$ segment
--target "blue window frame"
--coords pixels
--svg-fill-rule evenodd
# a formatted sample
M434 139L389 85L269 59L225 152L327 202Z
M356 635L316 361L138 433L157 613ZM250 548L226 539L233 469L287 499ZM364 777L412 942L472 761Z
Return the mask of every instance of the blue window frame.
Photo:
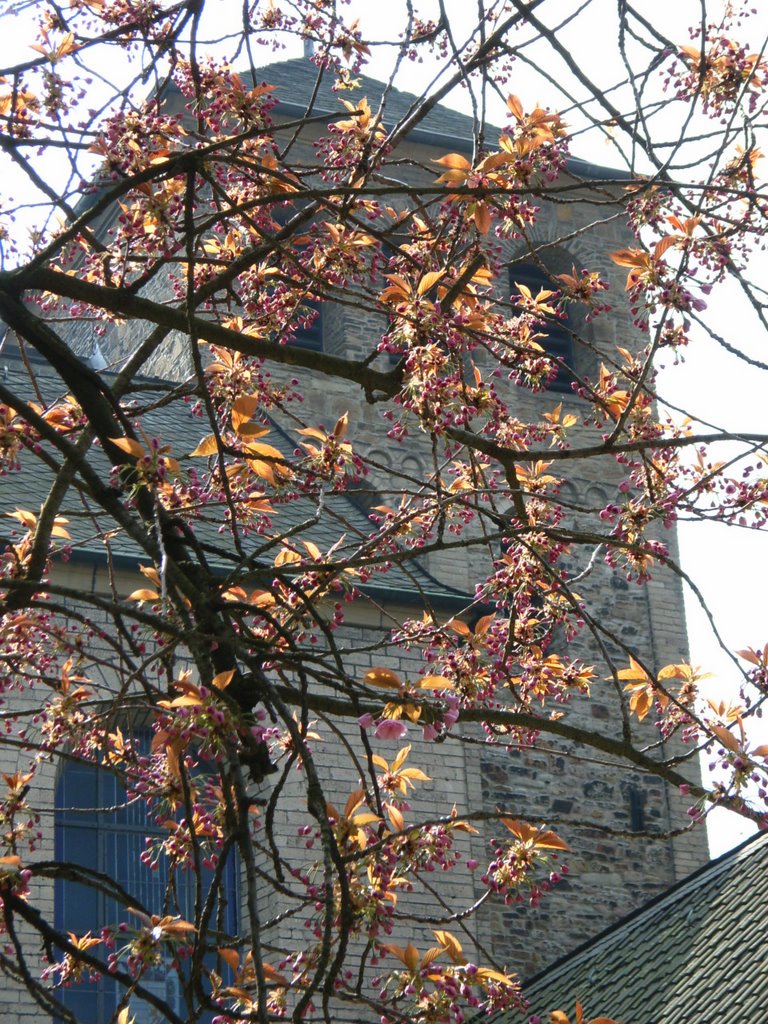
M114 774L89 764L72 761L63 764L57 784L55 802L55 855L58 862L69 862L106 874L153 914L180 914L185 920L193 920L196 876L192 870L175 872L172 904L167 899L169 877L164 856L153 871L139 862L148 835L167 835L149 819L144 801L126 802L124 789ZM54 923L57 930L82 936L89 931L97 937L102 926L125 922L134 927L140 922L101 890L59 878L55 883ZM56 995L75 1016L79 1024L99 1024L110 1020L125 989L107 975L94 982L84 980L70 988L57 990ZM144 976L141 983L181 1011L177 972L158 969ZM233 936L237 931L237 875L235 859L229 858L224 887L229 896L224 910L224 928ZM137 1024L155 1024L155 1008L134 996L129 1003ZM201 881L205 890L212 878L212 871L204 870ZM95 947L93 952L104 956L103 947ZM200 1017L201 1022L212 1017Z
M556 375L548 385L549 390L568 393L572 393L574 350L571 321L568 317L566 320L548 319L545 327L546 337L538 340L542 347L547 354L560 361ZM526 262L513 265L510 269L510 286L513 305L519 295L516 284L526 285L534 298L540 290L555 290L555 287L547 274L535 264Z

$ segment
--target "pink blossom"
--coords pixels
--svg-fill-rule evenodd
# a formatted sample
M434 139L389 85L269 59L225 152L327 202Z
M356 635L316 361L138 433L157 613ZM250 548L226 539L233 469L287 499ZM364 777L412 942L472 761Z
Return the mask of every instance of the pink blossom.
M374 719L371 713L367 713L362 715L358 719L358 724L361 729L366 730L372 727L374 723Z
M402 721L389 719L383 719L377 724L374 735L378 739L388 740L393 739L398 740L403 738L407 733L407 727Z

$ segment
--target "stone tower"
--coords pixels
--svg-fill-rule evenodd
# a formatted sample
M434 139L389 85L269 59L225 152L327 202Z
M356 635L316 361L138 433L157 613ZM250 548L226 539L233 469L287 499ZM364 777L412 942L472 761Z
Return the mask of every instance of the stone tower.
M483 816L502 810L554 825L570 844L569 874L535 910L489 901L473 921L477 945L523 976L531 975L706 861L704 833L690 832L669 843L655 839L685 824L686 801L656 780L600 757L571 741L554 740L531 751L483 744L482 735L466 728L464 743L414 744L412 758L432 779L413 796L414 813L457 805ZM578 375L596 377L601 353L636 344L619 277L607 254L630 243L630 231L619 219L602 219L601 200L621 188L620 175L572 159L563 175L579 198L543 205L526 245L505 244L503 259L511 265L510 281L537 282L536 273L563 274L575 266L598 271L612 283L613 311L590 324L574 314L567 333L550 341ZM630 583L596 556L580 565L579 592L593 619L605 627L602 632L584 630L568 651L597 666L598 681L610 674L603 654L618 654L617 640L656 667L683 660L687 651L682 596L677 579L661 571L643 588ZM373 600L352 606L343 631L359 672L383 663L407 677L421 667L417 655L386 648L383 638L427 598L436 614L448 620L473 592L473 558L442 550L421 560L411 590L384 576L369 589ZM351 435L374 467L374 484L391 504L389 474L395 470L414 481L425 480L431 470L428 440L410 439L397 466L392 466L392 446L382 444L383 424L379 410L338 380L297 373L307 421L331 424L348 411ZM265 67L263 77L278 89L274 118L296 127L313 95L313 119L296 134L295 151L313 159L312 145L325 129L321 115L337 115L341 104L325 82L315 91L316 69L305 59ZM334 355L366 358L386 328L382 317L358 304L326 301L316 319L294 340ZM402 141L403 173L413 181L429 180L431 162L451 151L471 154L474 126L470 118L438 106ZM116 369L142 340L147 325L138 320L112 325L95 346L88 322L71 322L64 334L75 352ZM596 478L581 468L569 474L560 494L571 515L609 505L623 476L618 466L612 476ZM574 700L568 711L570 723L593 731L610 730L619 719L617 691L606 680L588 701ZM572 391L567 372L546 392L519 391L514 400L522 421L562 403L563 413L580 417L581 401ZM192 372L187 337L172 334L146 368L154 376L179 383ZM307 799L303 781L286 782L275 815L275 838L289 845L296 839L291 812ZM338 790L340 801L358 783L354 773L332 742L317 756L331 791ZM485 889L466 874L440 878L440 897L446 910L468 908ZM97 591L107 585L104 569L95 555L88 566L75 560L68 570L79 586ZM393 89L387 95L383 118L388 126L405 118L417 98ZM302 920L287 914L273 940L279 948L302 942ZM464 857L488 863L488 831L464 838ZM357 498L344 507L345 522L365 531L368 517ZM381 83L364 82L350 98L366 96L374 109L384 92ZM158 428L176 432L181 451L196 426L163 420ZM282 910L277 896L265 897L264 915ZM152 284L154 298L170 287L170 275ZM332 543L339 531L332 521L320 526ZM131 578L130 551L119 571ZM164 102L184 106L180 96L170 93ZM276 412L275 429L292 429ZM649 744L658 739L649 725Z

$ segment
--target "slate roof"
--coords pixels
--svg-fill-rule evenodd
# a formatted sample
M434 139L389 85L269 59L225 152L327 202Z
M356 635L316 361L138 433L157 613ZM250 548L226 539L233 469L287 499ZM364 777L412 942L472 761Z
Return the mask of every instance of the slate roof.
M341 551L355 552L361 542L375 531L362 496L351 494L327 494L319 516L317 500L307 497L281 504L274 502L273 530L281 535L291 531L291 542L301 550L301 541L313 541L324 553L344 535ZM190 407L178 400L141 416L141 427L148 438L156 437L171 448L170 454L179 460L183 472L203 467L204 460L188 456L208 431L204 420L194 415ZM438 606L463 605L469 600L465 594L434 579L420 563L410 558L405 567L373 574L370 583L360 589L404 603L418 602L423 595ZM101 513L93 501L83 500L74 488L70 488L59 513L69 520L67 527L73 541L73 560L105 560L106 548L97 528L113 531L116 523ZM41 463L35 463L34 472L24 471L25 456L22 452L22 470L0 476L0 539L8 536L11 521L5 515L20 508L37 513L53 482L52 472L46 472ZM200 541L220 549L221 558L214 553L208 555L211 567L224 573L238 564L226 556L234 553L226 531L219 532L224 522L224 509L213 505L193 524ZM20 359L0 350L4 386L31 402L39 402ZM66 388L47 364L35 361L34 368L40 392L47 406L66 394ZM139 549L129 537L118 531L110 539L110 552L114 563L134 567L141 559ZM292 455L299 439L272 422L270 434L263 439L287 456ZM105 480L111 466L99 447L92 447L87 458ZM136 404L150 404L163 394L159 390L140 393ZM253 533L245 546L250 553L257 551L264 539ZM279 548L275 545L265 552L261 565L270 565Z
M311 110L313 114L338 114L344 111L342 100L357 101L363 96L367 98L372 110L377 110L387 87L383 82L364 76L354 76L362 82L358 89L335 93L332 88L335 78L332 71L320 74L318 69L308 58L298 58L268 65L258 69L256 73L264 81L277 87L278 111L282 116L292 113L302 117L307 111L307 104L318 86ZM409 136L417 141L433 141L437 144L448 138L469 144L473 138L474 122L472 118L437 103ZM421 100L420 96L391 87L386 94L384 124L388 130L405 120Z
M385 95L383 121L386 129L391 130L407 118L423 100L422 96L395 88L365 75L352 77L360 82L359 88L337 92L333 91L334 73L329 71L321 73L307 56L273 63L256 69L252 84L268 83L275 86L278 104L274 112L278 120L299 119L305 116L336 115L344 113L343 100L356 102L363 97L367 98L372 110L376 111ZM471 151L476 131L475 119L439 103L434 105L418 125L408 132L408 140L451 150ZM575 177L596 180L623 180L630 177L627 172L594 164L572 156L567 162L567 169ZM493 133L501 131L498 126L486 125L485 129L492 139ZM250 74L242 76L245 81L251 78ZM175 90L171 88L166 95L170 96Z
M527 982L522 991L530 1002L529 1015L537 1015L547 1024L551 1010L562 1009L573 1019L576 998L582 1003L585 1021L602 1014L624 1024L763 1024L768 1018L768 834L761 833L702 868ZM516 1024L521 1018L501 1015L495 1024Z

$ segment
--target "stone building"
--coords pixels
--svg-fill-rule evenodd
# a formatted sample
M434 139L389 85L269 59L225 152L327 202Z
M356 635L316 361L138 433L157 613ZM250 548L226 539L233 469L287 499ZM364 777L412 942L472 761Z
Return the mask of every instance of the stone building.
M686 800L656 780L556 741L532 751L513 751L480 743L427 745L414 741L413 761L432 777L413 798L414 812L456 805L491 814L498 808L555 825L571 846L569 880L556 888L536 911L489 902L475 920L479 944L523 977L530 976L694 870L707 859L704 832L687 833L671 842L653 839L685 824ZM589 325L575 314L568 327L587 344L574 344L569 332L552 336L550 343L580 375L596 375L601 350L637 343L622 294L622 282L607 253L630 243L629 229L617 217L602 219L601 201L621 185L619 175L573 159L563 177L578 189L578 199L543 205L531 236L540 260L551 274L569 271L573 265L597 270L613 284L613 311ZM634 586L598 559L578 587L592 615L649 664L659 666L685 658L686 642L681 586L674 576L660 572L645 587ZM410 578L383 575L367 588L372 600L351 606L344 630L363 673L372 663L369 652L389 629L428 599L438 615L450 617L473 591L472 559L442 551L419 562ZM313 422L331 423L348 411L351 435L378 468L375 483L386 499L392 447L381 444L383 428L378 407L368 405L342 382L298 375ZM295 340L333 354L367 356L383 329L382 320L365 309L327 301L310 329ZM423 177L435 159L451 151L472 153L472 119L437 106L401 145L410 162L404 173ZM315 94L316 69L307 60L294 60L264 68L263 77L278 88L275 118L293 122L305 115L308 98L314 94L313 116L337 114L341 104L324 81ZM116 369L141 340L147 324L135 320L111 327L96 343L89 324L72 322L62 331L72 348L95 367ZM81 538L64 573L72 589L97 594L111 585L102 543ZM339 522L363 534L370 526L359 498L341 496L307 536L326 548L338 538ZM601 507L609 502L621 477L617 467L615 479L573 473L564 488L565 500L575 507ZM594 730L615 728L618 697L606 683L604 692L570 707L568 720ZM522 419L562 402L564 412L579 416L580 404L566 375L554 381L554 392L520 392L516 399ZM147 369L158 378L180 382L191 372L187 340L181 335L170 337ZM157 411L157 433L180 453L191 451L197 424L192 415ZM285 785L275 822L276 838L290 847L296 837L291 812L305 797L303 779ZM464 873L440 879L441 897L450 908L469 907L483 890ZM112 548L109 568L122 594L137 586L134 551L118 541ZM341 768L331 744L318 758L341 800L358 782L346 760ZM403 452L397 470L422 481L429 472L429 449L413 441ZM541 271L525 249L510 247L504 256L515 265L509 281L538 282ZM383 112L386 125L403 122L417 98L390 89ZM38 776L38 799L50 821L57 785L51 766ZM599 651L585 631L573 651L598 667L598 680L606 675ZM301 920L287 916L274 942L287 947L304 936ZM386 651L386 664L406 676L419 668L417 656ZM487 833L466 837L464 855L488 862ZM98 1014L84 996L82 1020L103 1019L113 996L101 993ZM59 783L58 833L70 838L72 821ZM382 96L383 85L368 81L346 99L365 95L373 107ZM7 1012L22 1012L24 996L7 989L0 999ZM10 376L24 374L8 343L1 356ZM297 143L309 150L321 126L304 127ZM275 416L275 431L290 446L290 424ZM52 920L65 921L52 890L47 897ZM52 851L51 828L44 833L41 857ZM12 509L19 501L5 489L1 504ZM95 821L100 833L124 826ZM181 105L181 97L171 94L164 102ZM103 688L111 686L106 667Z

